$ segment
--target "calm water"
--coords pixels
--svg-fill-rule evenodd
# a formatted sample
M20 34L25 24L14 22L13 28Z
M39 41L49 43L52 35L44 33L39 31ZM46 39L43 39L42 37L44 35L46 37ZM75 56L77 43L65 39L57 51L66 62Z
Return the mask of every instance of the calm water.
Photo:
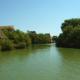
M0 52L0 80L80 80L80 49L76 49L60 48L56 48L54 44L50 44L52 45L36 45L32 46L27 49L22 50L18 50L9 52Z

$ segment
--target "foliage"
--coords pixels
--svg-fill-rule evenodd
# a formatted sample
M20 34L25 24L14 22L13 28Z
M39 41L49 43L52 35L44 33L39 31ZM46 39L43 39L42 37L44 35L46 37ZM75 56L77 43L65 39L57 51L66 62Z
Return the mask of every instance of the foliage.
M55 42L57 40L57 36L53 36L52 38L52 42Z
M22 43L15 44L14 48L15 47L17 49L21 49L26 48L26 43L24 42L20 42Z
M64 24L63 22L61 29L62 27L62 32L59 36L56 41L56 45L60 47L69 47L80 48L80 19L68 19L70 20L65 20Z
M0 27L0 31L3 32L0 34L4 33L3 34L1 37L0 42L1 50L4 50L2 51L7 50L12 50L13 48L20 49L25 48L32 44L41 44L50 43L51 42L51 38L50 34L41 34L43 33L39 34L38 34L34 31L30 31L26 32L26 33L19 30L15 30L12 26L12 28L9 26L10 27L6 26L8 27L3 26L5 27Z
M3 40L1 46L1 50L3 51L12 50L13 48L13 43L9 40Z
M49 33L43 34L42 33L38 34L34 31L28 31L28 35L30 36L32 43L33 44L40 44L51 43L51 37Z

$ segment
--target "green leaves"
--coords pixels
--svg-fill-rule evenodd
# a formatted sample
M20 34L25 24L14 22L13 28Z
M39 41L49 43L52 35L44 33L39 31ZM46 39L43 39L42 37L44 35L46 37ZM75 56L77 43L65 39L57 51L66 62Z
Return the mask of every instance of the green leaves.
M12 50L13 48L13 44L10 40L6 39L8 40L3 40L1 46L1 50L3 51Z
M1 27L1 31L4 35L0 36L3 37L4 39L0 39L0 46L2 51L11 50L14 48L18 49L25 48L32 44L39 44L50 43L51 42L51 38L50 34L38 34L34 31L30 31L26 32L26 33L19 30L12 29L14 28L12 27L13 28L9 27ZM4 38L4 37L5 34L6 38Z
M62 33L61 33L56 41L56 45L62 47L69 47L80 48L80 19L68 19L70 20L65 20L63 24L62 25L61 30L62 28Z

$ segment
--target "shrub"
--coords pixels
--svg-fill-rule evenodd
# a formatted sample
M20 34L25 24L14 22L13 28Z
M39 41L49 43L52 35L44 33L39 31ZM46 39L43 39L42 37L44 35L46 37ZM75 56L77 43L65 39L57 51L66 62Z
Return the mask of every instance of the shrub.
M9 40L4 40L1 45L1 50L4 51L12 50L13 48L13 43Z
M26 43L24 42L20 42L22 43L15 44L14 48L15 47L17 49L21 49L26 48Z

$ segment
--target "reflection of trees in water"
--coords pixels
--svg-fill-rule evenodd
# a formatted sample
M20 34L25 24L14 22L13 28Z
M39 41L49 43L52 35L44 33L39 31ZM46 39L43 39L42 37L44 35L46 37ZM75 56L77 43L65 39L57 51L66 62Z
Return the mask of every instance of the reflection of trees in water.
M79 77L79 75L77 75L77 72L79 74L80 73L80 49L72 49L72 48L58 48L58 50L61 56L62 56L62 67L61 67L61 73L60 76L64 76L64 80L67 79L67 77L70 77L71 78L71 80L76 80L77 77ZM68 76L66 77L66 76Z
M80 62L80 49L76 49L68 48L58 48L58 50L62 57L63 61L67 62L68 63L72 62L70 63L79 62Z
M36 44L38 45L33 45L30 47L34 50L41 49L48 48L52 45L50 44Z
M44 50L50 47L52 45L48 44L43 44L45 45L42 44L38 45L40 44L36 45L32 45L26 48L27 49L23 49L19 50L21 49L17 50L9 51L4 52L0 52L0 63L9 62L10 62L13 60L14 61L16 59L23 60L27 58L28 56L36 53L40 51L42 52L42 50ZM10 60L11 60L11 61L10 61Z

